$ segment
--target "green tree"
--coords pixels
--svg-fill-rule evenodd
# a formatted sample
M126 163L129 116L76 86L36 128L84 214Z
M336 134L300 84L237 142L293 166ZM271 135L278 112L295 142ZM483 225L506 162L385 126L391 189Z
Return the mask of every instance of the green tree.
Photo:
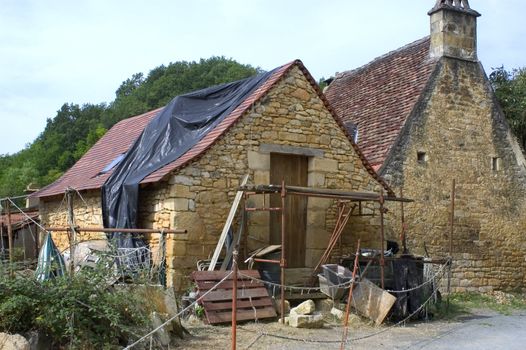
M494 89L497 98L503 110L510 127L517 137L523 149L526 149L526 68L514 69L510 71L505 70L503 66L493 70L490 76L490 80Z
M184 93L214 85L246 78L260 72L260 69L238 63L234 60L223 57L212 57L191 62L181 61L159 66L151 70L146 77L141 73L136 73L121 83L116 92L115 100L108 104L88 104L80 105L72 103L64 103L54 117L48 119L44 130L37 138L23 150L13 155L0 155L0 197L20 194L29 183L44 186L56 180L79 159L118 121L163 106L176 96Z

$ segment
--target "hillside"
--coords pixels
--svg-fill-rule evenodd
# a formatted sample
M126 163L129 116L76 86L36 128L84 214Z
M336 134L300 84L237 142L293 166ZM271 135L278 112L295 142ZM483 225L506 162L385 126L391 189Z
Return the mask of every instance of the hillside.
M32 184L32 188L45 186L58 178L70 167L110 128L120 120L163 106L175 96L194 90L245 78L258 73L260 69L221 57L213 57L197 62L179 61L166 66L162 65L152 69L146 77L142 73L138 73L121 83L116 92L115 100L109 103L87 104L81 106L73 103L64 103L53 118L48 118L44 131L30 144L24 149L14 155L0 155L0 197L18 195L23 193L28 184Z

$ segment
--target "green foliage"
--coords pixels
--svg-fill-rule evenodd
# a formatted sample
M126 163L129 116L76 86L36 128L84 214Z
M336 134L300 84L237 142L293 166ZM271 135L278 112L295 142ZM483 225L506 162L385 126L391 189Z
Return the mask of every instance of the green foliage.
M327 79L323 77L318 80L318 85L321 91L323 91L324 88L328 86L327 81Z
M129 79L123 82L116 92L116 98L105 116L105 123L107 127L125 118L145 112L165 105L174 97L181 94L219 84L246 78L261 71L248 65L242 65L233 60L222 57L212 57L208 59L202 59L198 62L193 62L182 61L171 63L167 66L162 65L151 70L146 79L141 73L135 74Z
M108 271L100 271L79 272L73 278L65 277L47 281L41 284L31 277L21 277L9 278L7 274L0 275L0 332L17 332L22 333L32 330L37 330L51 337L55 345L81 349L116 348L127 344L129 340L137 338L136 333L143 333L141 329L149 328L147 311L144 307L144 301L132 289L108 287L105 281Z
M494 295L477 293L475 292L466 292L464 293L454 293L450 295L449 304L449 310L446 309L446 303L444 299L439 308L434 311L437 318L444 319L454 319L460 316L470 314L472 310L488 309L493 310L502 314L511 314L513 311L526 309L526 300L524 296L519 294L508 294L500 292L495 292Z
M515 69L510 72L505 70L503 66L494 70L490 76L490 80L495 91L496 96L502 108L510 126L513 131L518 138L523 150L526 149L526 68Z
M36 140L21 151L12 155L0 155L0 197L19 195L31 183L37 186L44 186L56 180L79 159L118 121L163 106L174 97L180 94L218 84L241 79L256 74L259 70L248 65L243 65L224 57L212 57L198 62L182 61L156 67L146 77L141 73L136 73L122 83L116 91L116 99L109 104L64 104L57 112L56 116L48 119L45 129Z

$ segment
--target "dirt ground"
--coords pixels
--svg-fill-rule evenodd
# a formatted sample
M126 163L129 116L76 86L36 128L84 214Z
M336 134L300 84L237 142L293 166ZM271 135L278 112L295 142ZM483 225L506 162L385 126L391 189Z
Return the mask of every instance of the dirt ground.
M487 309L480 309L458 317L451 321L442 320L425 322L417 322L395 327L384 325L377 327L354 317L349 328L349 340L345 349L464 349L468 350L499 349L526 349L526 312L517 311L509 315L503 315ZM342 327L334 318L327 318L324 329L298 329L272 322L245 323L238 326L237 349L339 349L342 336ZM231 326L211 326L198 322L185 321L184 325L193 335L178 342L177 349L229 349L231 345Z

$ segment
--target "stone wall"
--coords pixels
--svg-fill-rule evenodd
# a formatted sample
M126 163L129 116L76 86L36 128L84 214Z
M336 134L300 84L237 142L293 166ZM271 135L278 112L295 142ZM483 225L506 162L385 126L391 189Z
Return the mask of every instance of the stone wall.
M254 106L226 135L198 160L174 174L168 183L142 192L150 209L145 207L140 211L146 214L145 225L166 225L167 216L171 227L188 228L188 234L180 236L170 249L168 266L175 285L184 287L188 274L195 268L196 260L210 257L214 250L241 178L246 174L250 174L250 182L256 184L270 184L270 153L299 154L309 156L308 186L357 190L381 190L378 184L366 171L347 138L336 123L300 70L294 67L291 72L269 92L265 98ZM306 266L313 266L323 252L334 224L334 200L309 198L307 218ZM269 241L269 212L259 212L249 214L247 246L248 250L267 245ZM359 237L367 241L378 235L378 218L374 217L352 218L343 245L352 246ZM250 205L260 207L270 199L260 195L251 197Z
M176 228L187 229L188 233L167 236L167 253L168 280L178 288L185 288L188 284L188 274L196 268L196 262L212 255L242 177L246 174L250 174L250 184L270 184L270 153L302 154L309 157L308 168L308 186L366 191L379 191L380 187L367 171L354 151L350 142L335 121L301 71L295 66L280 82L213 146L200 158L172 175L169 180L141 187L139 205L139 227L150 228ZM335 203L331 199L309 198L307 215L306 266L311 267L315 265L326 246L335 222ZM378 216L352 217L344 235L343 248L351 252L358 238L362 238L362 246L378 246L377 239L379 231ZM248 251L269 244L269 212L259 212L249 214L247 246ZM261 195L251 197L250 205L263 206L263 202L269 203L269 199ZM63 217L48 216L59 203L48 204L44 215L54 222ZM364 211L374 214L374 206L364 204ZM155 250L158 240L154 233L150 242ZM100 206L94 213L100 216Z
M74 195L73 204L74 209L73 213L75 220L75 225L79 227L93 228L102 227L102 215L100 195L100 191L82 191L82 199L78 195ZM66 199L62 197L54 197L50 199L42 198L40 201L40 215L42 224L46 227L68 227ZM69 242L67 232L53 232L53 240L59 249L63 250L69 247ZM97 239L105 239L104 233L92 233L80 232L77 237L78 241Z
M424 254L424 243L432 257L444 257L448 255L449 225L452 180L456 179L456 186L453 246L454 270L452 285L458 291L476 291L524 289L526 261L525 176L524 160L495 101L481 64L445 58L439 64L438 70L421 104L410 119L403 135L403 141L393 153L395 157L391 158L383 172L388 180L397 187L403 186L405 196L413 198L416 202L406 206L406 218L409 225L408 242L413 253ZM392 208L390 216L392 225L399 228L399 208Z

